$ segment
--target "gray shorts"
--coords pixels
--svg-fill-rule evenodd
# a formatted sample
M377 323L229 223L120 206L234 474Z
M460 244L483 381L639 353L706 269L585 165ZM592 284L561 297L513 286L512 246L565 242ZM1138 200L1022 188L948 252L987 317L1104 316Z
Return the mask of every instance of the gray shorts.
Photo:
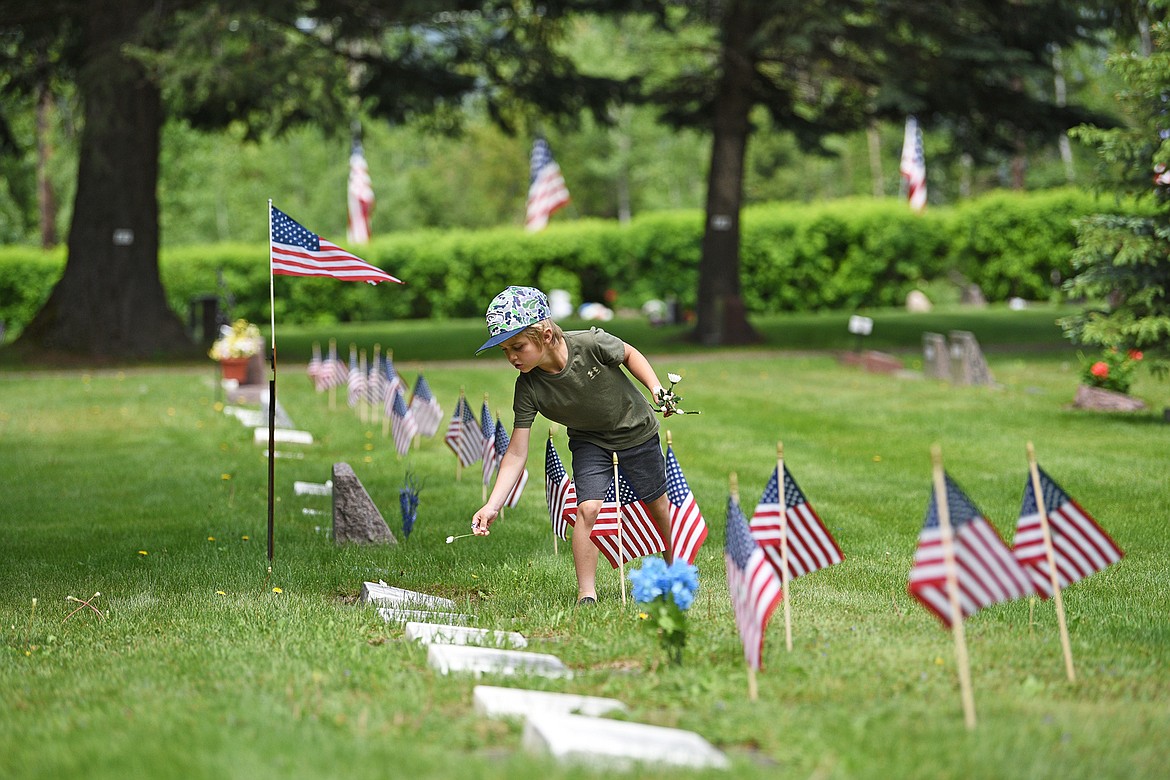
M619 467L624 478L639 498L644 501L653 501L665 493L667 488L664 457L658 436L653 436L644 443L628 449L617 451ZM573 480L578 501L603 500L613 480L613 452L590 442L570 440L569 447L572 457Z

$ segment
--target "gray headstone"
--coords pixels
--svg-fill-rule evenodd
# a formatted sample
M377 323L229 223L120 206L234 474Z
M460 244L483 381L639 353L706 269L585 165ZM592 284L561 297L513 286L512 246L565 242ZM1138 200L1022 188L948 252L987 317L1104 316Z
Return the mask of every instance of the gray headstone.
M926 332L923 335L923 368L925 376L929 378L950 381L951 375L950 354L946 339L942 334Z
M443 674L455 672L466 672L474 675L491 674L510 676L524 674L555 678L572 678L572 673L559 658L548 654L460 645L430 644L428 650L428 664Z
M448 599L406 589L389 586L381 581L376 583L367 581L363 583L361 598L363 602L392 607L400 607L419 606L431 609L455 609L455 603Z
M550 754L562 762L572 762L606 768L629 768L638 763L653 764L656 768L664 764L697 768L729 768L729 763L725 755L696 733L683 730L638 723L577 715L546 714L538 718L527 718L521 745L529 751Z
M949 335L950 345L950 356L952 364L952 379L956 384L967 385L993 385L991 373L974 334L967 331L951 331Z
M442 644L473 645L491 647L510 647L516 649L521 649L527 646L527 640L517 632L491 631L487 629L417 622L408 622L405 627L405 635L409 639L427 644Z
M609 698L490 686L476 685L473 690L473 702L476 712L487 717L541 717L554 714L576 714L596 717L611 712L627 712L627 707L622 701Z
M397 542L376 506L349 465L343 462L334 463L332 475L333 519L333 532L335 541L339 544L349 543L370 544L384 543L393 545Z

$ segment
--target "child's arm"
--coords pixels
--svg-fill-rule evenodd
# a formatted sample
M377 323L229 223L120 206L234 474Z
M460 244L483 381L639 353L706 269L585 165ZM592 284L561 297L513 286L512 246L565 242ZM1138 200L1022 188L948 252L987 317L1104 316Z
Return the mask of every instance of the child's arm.
M625 348L625 356L623 363L632 375L636 379L650 391L653 399L657 404L659 394L663 389L652 366L640 351L626 343Z
M501 460L495 483L486 504L473 515L472 530L475 535L488 535L490 525L496 518L508 494L512 490L522 473L527 461L531 428L513 428L509 445Z

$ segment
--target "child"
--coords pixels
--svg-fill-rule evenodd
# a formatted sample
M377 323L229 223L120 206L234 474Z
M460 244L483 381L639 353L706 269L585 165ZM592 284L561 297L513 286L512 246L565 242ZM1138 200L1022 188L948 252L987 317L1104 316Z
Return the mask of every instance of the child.
M564 332L552 321L548 299L539 289L511 286L495 297L485 313L490 337L475 354L498 345L518 372L513 401L514 427L493 488L486 504L475 513L471 528L476 535L485 535L526 464L532 423L538 413L567 427L577 501L577 514L571 543L578 585L578 604L595 604L598 550L589 537L613 478L613 455L616 451L624 477L647 508L666 544L665 559L671 562L669 502L666 493L665 463L658 436L659 425L653 408L622 369L622 365L659 400L665 393L647 359L636 349L601 329Z

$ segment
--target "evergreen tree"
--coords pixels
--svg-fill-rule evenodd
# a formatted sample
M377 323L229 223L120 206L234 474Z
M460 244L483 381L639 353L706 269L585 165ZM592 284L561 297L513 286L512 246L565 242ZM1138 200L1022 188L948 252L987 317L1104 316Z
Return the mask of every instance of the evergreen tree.
M1080 127L1074 133L1097 147L1104 176L1103 188L1114 192L1119 209L1079 221L1077 228L1078 245L1072 258L1076 275L1066 286L1072 296L1090 301L1081 313L1060 321L1067 336L1077 344L1097 346L1108 352L1142 352L1144 364L1163 377L1170 368L1170 212L1170 25L1163 23L1152 26L1153 49L1149 53L1137 52L1112 57L1111 62L1125 86L1119 96L1129 121L1121 128Z

